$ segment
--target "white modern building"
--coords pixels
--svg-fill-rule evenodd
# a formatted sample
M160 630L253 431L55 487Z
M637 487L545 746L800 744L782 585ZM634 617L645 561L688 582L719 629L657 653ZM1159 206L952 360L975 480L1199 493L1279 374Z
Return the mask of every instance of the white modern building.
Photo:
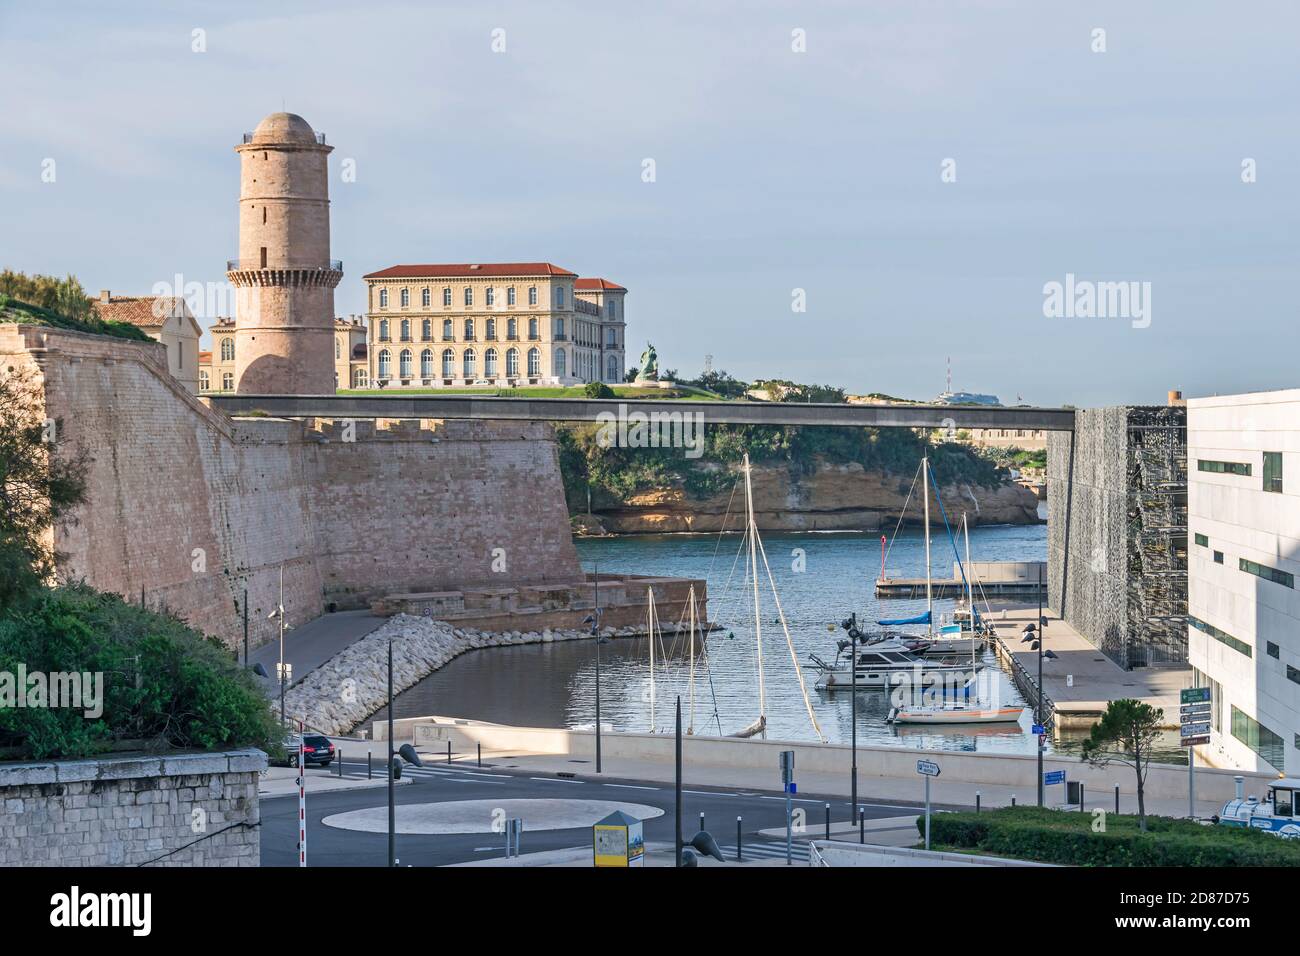
M1189 658L1199 685L1212 687L1211 741L1197 753L1214 766L1300 774L1300 592L1295 589L1300 573L1300 393L1300 389L1188 400L1187 405Z

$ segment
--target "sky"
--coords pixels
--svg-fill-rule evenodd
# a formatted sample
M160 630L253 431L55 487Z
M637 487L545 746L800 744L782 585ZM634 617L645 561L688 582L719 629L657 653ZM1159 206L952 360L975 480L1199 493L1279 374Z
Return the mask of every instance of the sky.
M0 2L0 267L78 277L87 290L145 294L175 278L223 287L225 261L237 253L238 158L232 147L269 112L300 113L335 146L330 159L333 256L345 263L335 312L364 312L364 274L401 262L546 261L626 285L629 364L650 340L664 368L692 378L710 364L747 380L769 376L926 400L943 391L950 357L953 387L1046 406L1163 402L1168 388L1193 396L1296 387L1297 175L1300 165L1295 0L1102 2L877 0L865 2L466 2L460 3ZM1072 300L1084 283L1126 283L1131 307L1050 309L1046 289L1069 281Z

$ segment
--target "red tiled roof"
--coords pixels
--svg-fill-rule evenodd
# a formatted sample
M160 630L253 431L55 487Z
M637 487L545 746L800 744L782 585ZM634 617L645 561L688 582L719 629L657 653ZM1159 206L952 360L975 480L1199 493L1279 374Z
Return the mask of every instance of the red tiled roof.
M626 288L602 278L578 278L574 284L575 290L597 290L620 291L627 292Z
M418 264L398 265L362 276L367 279L380 278L428 278L489 276L493 277L544 276L576 277L576 273L546 262L526 263L437 264Z
M107 302L95 299L91 304L101 320L127 323L142 328L160 328L165 324L166 320L174 315L190 315L189 310L183 298L166 296L146 296L142 297L113 297Z
M210 362L212 357L212 351L199 351L199 362Z

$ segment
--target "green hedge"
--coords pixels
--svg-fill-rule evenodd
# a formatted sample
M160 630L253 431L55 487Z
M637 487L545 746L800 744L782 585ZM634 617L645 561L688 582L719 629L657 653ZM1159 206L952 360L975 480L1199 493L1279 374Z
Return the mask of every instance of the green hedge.
M9 756L23 759L72 758L124 747L163 750L175 748L211 750L255 746L273 753L281 746L277 723L268 701L249 674L217 640L204 637L172 616L147 610L81 584L37 592L0 616L0 672L17 675L21 664L27 672L97 672L103 675L103 714L97 719L87 718L82 710L46 707L0 707L0 748Z
M1105 832L1093 832L1094 814L1027 807L1010 807L984 812L939 813L931 817L931 837L934 848L953 848L1062 865L1123 867L1128 866L1300 866L1300 841L1290 841L1258 831L1195 823L1187 820L1147 816L1147 832L1140 831L1137 816L1105 814ZM924 817L919 817L918 830L924 832Z

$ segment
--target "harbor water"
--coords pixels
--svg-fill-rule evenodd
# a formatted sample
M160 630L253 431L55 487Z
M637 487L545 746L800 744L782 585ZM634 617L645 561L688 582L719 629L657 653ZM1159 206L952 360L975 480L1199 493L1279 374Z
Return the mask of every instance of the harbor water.
M601 646L601 719L604 726L618 731L672 733L674 700L681 694L684 721L702 735L732 734L751 724L759 715L758 654L753 625L753 596L740 534L673 534L581 539L576 543L585 569L707 579L709 618L719 627L707 637L707 653L696 656L694 714L691 718L689 652L686 638L665 634L656 651L655 680L650 679L649 641L619 638ZM769 739L816 740L798 680L801 672L820 731L831 742L848 742L851 733L852 693L815 690L816 671L803 667L812 652L830 661L845 634L838 624L852 612L871 627L878 619L906 617L925 611L925 599L877 600L873 585L881 569L881 536L873 533L769 533L761 535L771 573L790 633L787 642L761 557L759 565L763 671ZM585 641L486 649L463 655L396 698L394 710L397 718L437 714L527 726L584 727L595 721L596 646ZM1027 709L1019 724L929 727L887 724L891 701L888 691L859 691L856 734L861 745L1033 754L1032 712ZM978 526L970 531L973 561L1038 561L1046 558L1046 526ZM886 564L891 576L925 577L924 537L920 529L904 529L892 540ZM1007 705L1025 702L990 650L982 652L981 699ZM954 546L942 526L931 535L932 567L935 578L952 577ZM935 618L953 612L954 600L935 600ZM1049 749L1077 750L1079 738L1049 743Z

